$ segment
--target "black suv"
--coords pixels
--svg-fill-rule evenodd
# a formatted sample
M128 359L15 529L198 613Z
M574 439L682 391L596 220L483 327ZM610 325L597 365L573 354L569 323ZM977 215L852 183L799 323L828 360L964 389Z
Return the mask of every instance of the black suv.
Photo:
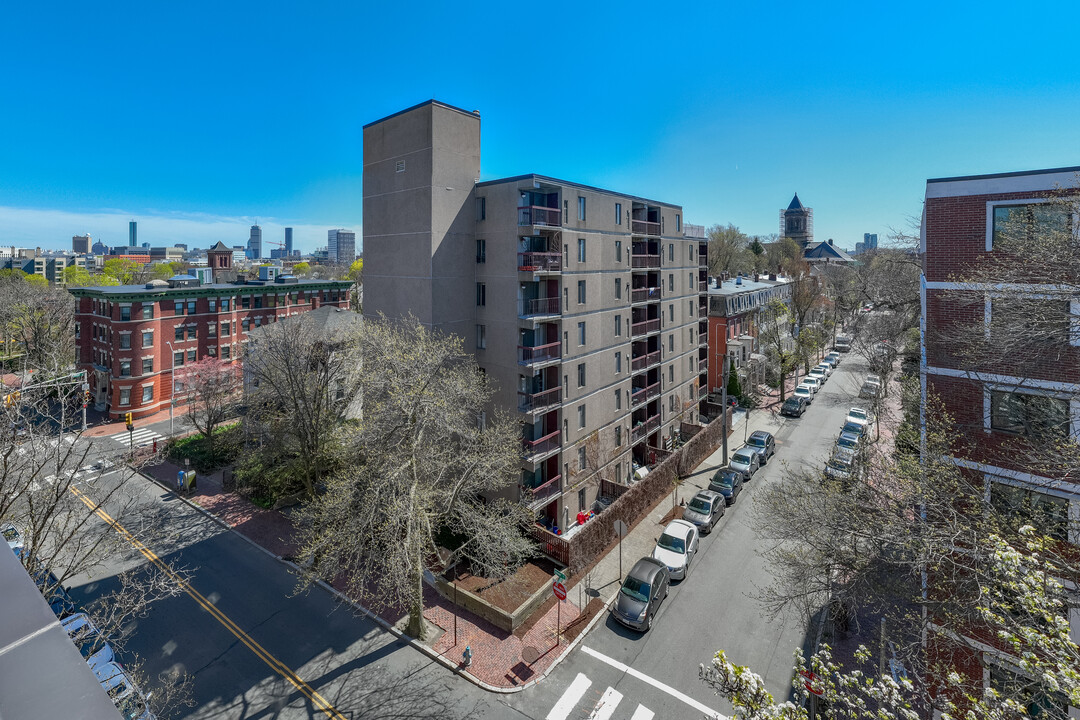
M801 417L805 411L807 406L806 398L793 396L786 399L782 405L780 411L781 415L792 417Z
M775 454L775 446L773 434L760 430L752 433L746 442L746 447L753 449L758 454L760 465L764 466L770 457Z

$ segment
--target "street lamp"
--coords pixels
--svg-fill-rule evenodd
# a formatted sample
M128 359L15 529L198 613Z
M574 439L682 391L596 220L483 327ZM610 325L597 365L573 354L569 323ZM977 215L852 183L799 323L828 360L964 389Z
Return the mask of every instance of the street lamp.
M170 381L171 385L170 389L169 412L170 427L169 432L170 438L173 434L173 419L175 399L175 354L171 342L165 341L170 350L170 356L171 360L170 369Z

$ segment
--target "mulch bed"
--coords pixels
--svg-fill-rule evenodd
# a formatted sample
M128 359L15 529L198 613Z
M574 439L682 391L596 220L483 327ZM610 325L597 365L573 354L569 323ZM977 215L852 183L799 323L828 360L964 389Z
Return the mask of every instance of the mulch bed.
M522 566L513 574L502 580L493 580L474 575L465 571L458 571L455 582L459 588L475 594L500 609L511 613L527 600L538 590L550 583L557 566L546 558L534 558Z

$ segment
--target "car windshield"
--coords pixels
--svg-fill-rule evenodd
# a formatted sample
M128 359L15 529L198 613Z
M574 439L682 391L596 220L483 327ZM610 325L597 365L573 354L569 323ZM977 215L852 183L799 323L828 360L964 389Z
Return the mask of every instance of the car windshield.
M658 547L680 554L685 554L685 542L683 539L665 533L660 536L658 543Z
M689 506L690 509L696 512L706 514L710 512L710 503L706 500L695 497L690 501Z
M19 539L19 535L17 531L14 527L8 526L2 529L2 533L5 541L15 541Z
M852 422L847 422L843 427L843 432L847 432L852 433L856 435L860 434L862 430L862 426L860 424Z
M766 443L764 438L751 435L749 439L747 440L747 444L752 446L759 447L764 447Z
M854 408L849 412L849 416L855 418L864 420L867 419L867 415L866 411L861 409Z
M851 449L855 449L858 443L856 439L848 434L844 434L839 437L837 441L838 446Z
M84 659L88 659L97 652L100 647L97 641L97 635L93 633L83 632L78 635L73 639L80 651Z
M620 592L636 600L643 602L647 602L649 597L650 589L649 583L640 580L629 575L624 582Z
M145 706L141 698L134 695L130 695L122 698L116 702L116 706L120 711L125 720L137 720L145 710Z
M723 478L715 479L710 483L710 486L730 490L733 486L733 480L731 476L725 475Z
M733 455L733 462L743 464L750 464L751 458L748 454L737 453Z
M803 385L800 385L795 389L794 394L798 395L802 395L809 394L810 391L809 388Z

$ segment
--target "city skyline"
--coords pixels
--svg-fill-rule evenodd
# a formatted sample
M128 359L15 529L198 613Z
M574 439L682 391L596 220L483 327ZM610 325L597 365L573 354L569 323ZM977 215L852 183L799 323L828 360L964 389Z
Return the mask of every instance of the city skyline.
M112 245L124 244L129 218L139 220L140 239L154 241L154 224L189 246L244 245L251 223L263 224L267 237L282 238L285 225L296 228L296 247L307 252L323 245L327 230L343 226L361 234L362 125L430 98L480 113L486 134L480 181L532 172L660 200L680 198L689 224L735 224L748 234L776 233L776 212L796 193L815 213L815 237L851 249L868 232L883 239L919 215L926 178L1078 165L1080 94L1076 94L1066 24L1011 13L1008 30L987 5L914 3L900 12L840 6L699 7L654 19L653 31L678 38L679 53L610 53L649 5L574 7L571 34L552 33L547 51L576 61L556 71L526 76L510 64L486 63L482 74L461 54L460 37L476 38L480 58L520 53L517 36L502 26L494 6L401 8L330 6L293 13L274 5L214 7L219 21L206 25L195 10L177 16L157 7L135 13L63 3L58 13L28 5L13 7L10 28L0 53L8 72L3 85L11 106L48 110L0 116L0 131L12 139L0 177L0 244L59 248L86 231ZM411 52L400 52L400 33L376 33L361 46L325 44L325 28L361 28L373 25L408 29ZM570 102L571 111L537 114L523 135L523 87ZM78 60L38 53L46 27L49 42L76 45L93 36L95 50ZM278 43L287 37L294 51L251 53L236 35ZM173 41L200 51L180 54L166 50ZM777 44L778 32L793 34L803 42ZM71 123L68 107L91 107ZM1075 16L1073 6L1050 3Z

